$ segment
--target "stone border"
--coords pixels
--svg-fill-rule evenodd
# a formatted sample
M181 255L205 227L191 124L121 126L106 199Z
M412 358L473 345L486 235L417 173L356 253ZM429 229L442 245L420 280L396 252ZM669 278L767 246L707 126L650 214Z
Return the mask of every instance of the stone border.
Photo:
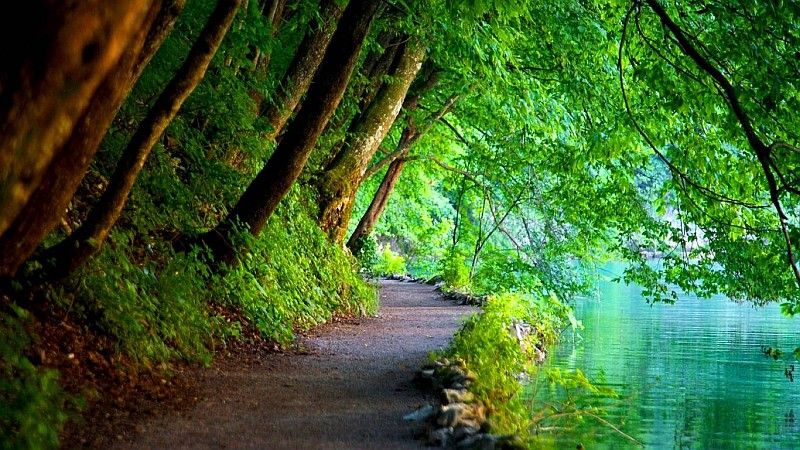
M417 422L425 425L424 439L428 445L461 449L479 449L483 450L500 449L516 450L527 448L517 436L491 434L491 422L487 418L487 407L467 389L476 380L475 375L467 369L463 360L459 359L452 361L442 358L423 367L415 376L415 381L421 388L435 393L438 398L438 404L429 403L403 417L405 421Z

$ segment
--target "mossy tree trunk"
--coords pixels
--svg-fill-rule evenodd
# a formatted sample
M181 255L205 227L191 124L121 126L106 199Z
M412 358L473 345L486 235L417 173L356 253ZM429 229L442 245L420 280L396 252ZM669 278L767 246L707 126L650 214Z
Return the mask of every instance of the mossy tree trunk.
M425 48L419 43L412 39L404 43L398 51L395 69L392 74L393 79L382 87L375 98L360 117L358 123L351 127L353 131L345 145L334 160L322 174L318 183L320 214L319 222L323 230L327 232L333 241L339 242L343 241L356 192L369 163L397 117L410 86L421 66L425 55Z
M4 2L0 7L0 38L5 46L0 64L0 180L0 234L5 232L26 205L56 153L68 138L90 102L94 93L136 34L150 7L151 1L125 0L113 2L98 0L67 2L52 0L31 0L23 2ZM10 267L0 266L0 276L9 276L14 272ZM14 249L1 248L0 253L14 252Z
M440 119L451 109L459 97L458 95L451 96L439 110L428 117L423 126L418 128L414 125L413 118L410 113L417 108L419 100L421 94L416 94L406 102L408 109L406 119L406 126L403 131L395 151L386 158L369 169L370 174L365 174L364 181L371 174L375 174L384 163L390 164L370 204L348 240L347 245L354 254L359 252L363 243L363 239L369 235L385 209L389 198L408 160L409 153L414 144ZM427 84L427 90L432 88L433 84Z
M129 142L102 197L92 209L84 223L62 242L44 252L42 258L46 268L46 276L55 278L68 274L85 262L97 252L120 215L133 185L153 147L177 113L184 102L200 82L229 28L242 0L219 0L215 8L182 65L157 100Z
M281 132L303 96L308 90L330 43L338 22L342 15L343 9L337 0L323 0L320 9L319 18L312 23L311 27L302 40L287 70L282 79L274 100L266 107L262 114L267 119L270 128L267 133L267 139L275 139Z
M391 74L400 40L395 33L384 32L379 36L378 41L381 48L368 54L360 70L360 76L368 82L352 83L348 88L348 97L353 99L357 102L358 108L355 114L342 111L332 119L326 128L325 133L334 137L328 149L322 149L327 153L321 163L322 171L327 170L343 149L347 136L354 131L353 127L359 123L361 116L372 102L383 85L387 75Z
M92 160L117 111L152 57L172 28L186 0L154 1L137 34L131 41L117 63L97 89L64 145L57 151L44 173L41 181L31 195L24 209L20 212L7 230L0 237L0 248L7 250L0 253L0 264L6 274L14 273L59 221L85 175Z
M380 3L378 0L352 0L345 10L304 101L294 119L290 122L282 139L264 167L248 187L225 219L216 227L200 237L200 241L210 248L218 262L233 263L235 251L228 238L236 223L241 223L254 235L258 235L279 203L302 172L306 162L318 139L343 96Z

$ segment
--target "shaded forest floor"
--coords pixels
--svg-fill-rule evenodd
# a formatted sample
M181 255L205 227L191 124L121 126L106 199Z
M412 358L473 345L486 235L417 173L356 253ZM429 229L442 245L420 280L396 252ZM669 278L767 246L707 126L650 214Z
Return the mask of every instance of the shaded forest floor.
M425 403L424 395L410 384L414 373L425 361L429 351L445 347L465 316L475 309L443 301L431 286L384 280L381 284L381 306L378 316L334 322L317 328L301 339L296 350L285 353L236 351L229 357L220 359L211 369L198 372L196 381L173 400L167 402L155 413L135 412L125 423L126 432L108 437L120 449L169 448L313 448L318 449L351 448L421 448L421 443L414 438L418 425L404 423L402 416ZM89 439L105 447L109 439Z

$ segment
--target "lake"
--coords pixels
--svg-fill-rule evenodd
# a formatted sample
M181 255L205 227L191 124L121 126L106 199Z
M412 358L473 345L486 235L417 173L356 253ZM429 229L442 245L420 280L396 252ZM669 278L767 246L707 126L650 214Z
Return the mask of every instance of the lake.
M651 448L765 449L800 448L800 365L790 353L800 344L800 320L781 316L778 304L760 308L732 302L724 298L699 299L690 295L681 295L675 304L647 304L641 295L641 287L607 281L621 274L622 265L606 265L599 272L606 280L599 282L594 297L577 300L575 307L576 317L583 322L584 328L574 343L571 333L567 332L548 363L561 368L581 369L592 379L601 379L617 391L621 398L611 402L604 417ZM582 442L587 449L631 447L631 443L592 419L586 419L582 425L559 444L559 448L575 448L576 442ZM761 346L777 347L788 353L777 361L764 356ZM792 363L797 366L797 381L789 382L783 370Z

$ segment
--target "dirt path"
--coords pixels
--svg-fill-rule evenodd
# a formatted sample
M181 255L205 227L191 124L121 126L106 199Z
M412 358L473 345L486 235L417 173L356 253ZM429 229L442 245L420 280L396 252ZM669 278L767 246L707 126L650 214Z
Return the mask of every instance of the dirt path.
M384 280L381 289L381 308L378 316L348 323L336 323L322 327L303 340L310 353L306 355L270 355L263 367L215 371L204 380L202 401L181 416L156 418L138 427L142 432L131 442L119 445L120 449L190 448L195 449L408 449L422 448L414 436L416 426L404 422L401 417L421 405L425 398L410 383L414 373L424 362L429 351L446 346L463 317L474 309L441 300L431 286Z

